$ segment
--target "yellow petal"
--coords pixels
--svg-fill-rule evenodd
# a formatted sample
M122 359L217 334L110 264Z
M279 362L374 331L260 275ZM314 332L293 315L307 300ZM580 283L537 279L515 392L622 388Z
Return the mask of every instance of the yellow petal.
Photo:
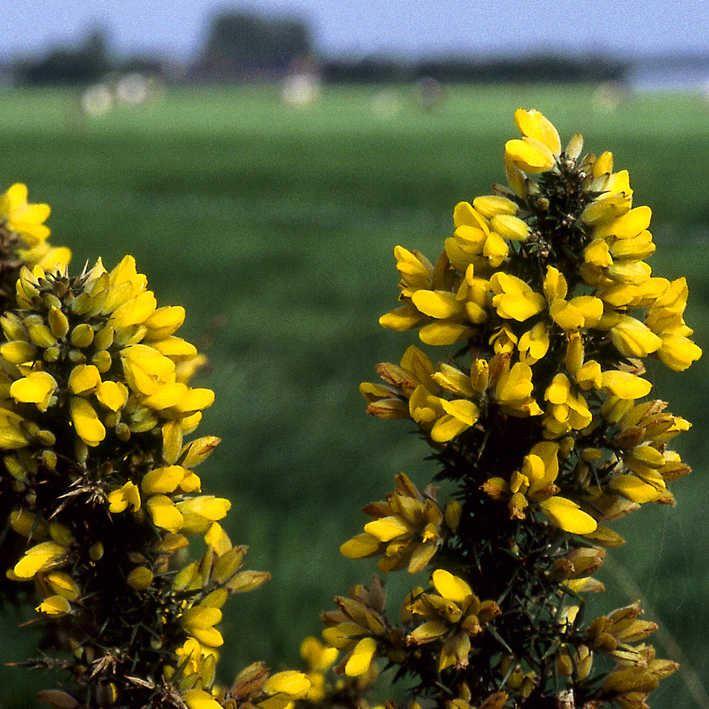
M516 215L518 210L518 205L510 199L496 195L487 195L476 197L473 201L473 208L484 217L489 219L496 215L506 214L507 215Z
M466 399L459 399L450 401L441 398L440 402L442 407L445 412L467 426L472 426L477 420L479 416L479 409L475 403Z
M642 504L654 502L662 496L662 491L656 487L645 482L634 475L619 475L612 478L609 483L609 488L636 503Z
M89 446L94 447L104 440L106 435L106 430L97 415L93 407L87 400L77 397L73 397L70 402L70 410L72 421L78 436Z
M48 569L60 562L65 556L67 549L63 546L52 541L47 541L39 544L29 549L21 559L15 565L13 571L18 578L25 579L31 578L39 571Z
M554 154L559 154L561 150L561 143L559 134L556 128L550 120L542 113L535 109L526 110L522 108L518 108L515 112L514 116L515 122L521 133L525 136L533 138L542 143Z
M8 362L12 364L21 364L29 361L33 359L37 351L36 347L32 344L23 340L16 340L0 345L0 355Z
M597 526L596 520L590 515L580 509L579 505L563 497L553 496L539 503L544 512L554 524L563 530L575 534L587 534L596 530Z
M340 553L347 558L354 559L367 557L377 553L380 543L378 538L370 534L363 533L357 535L345 542L340 547Z
M408 524L398 516L386 516L368 523L364 527L365 532L375 538L382 542L388 542L397 537L410 533L411 529Z
M412 301L418 310L425 315L439 319L445 319L454 317L461 314L463 310L463 306L461 302L457 300L454 294L446 291L418 290L412 295Z
M127 402L128 396L128 391L123 383L111 381L106 381L99 384L96 390L96 397L101 404L112 411L117 411L124 407Z
M614 395L623 400L632 400L644 397L651 391L652 387L651 382L631 373L617 370L610 370L602 373L602 386L607 389Z
M101 383L101 378L98 369L93 365L79 364L74 367L69 375L68 386L72 393L77 394L85 394L91 391Z
M10 390L10 394L18 403L33 403L37 405L40 410L46 410L50 399L58 386L56 380L49 373L38 371L36 372L30 372L27 376L12 383Z
M491 223L493 230L501 236L506 239L517 241L523 241L527 239L529 231L527 223L515 216L507 214L501 214L493 217Z
M176 506L167 496L161 495L154 495L147 500L146 506L153 522L157 527L164 528L173 533L179 531L183 523L183 516Z
M222 705L214 699L212 695L203 689L190 689L185 692L183 696L188 709L221 709Z
M121 305L113 312L110 323L114 328L123 328L143 323L154 313L157 303L154 294L150 291L145 291Z
M468 325L451 322L441 322L439 323L431 323L421 328L419 332L419 338L426 344L434 346L443 346L453 344L463 339L474 331Z
M188 514L197 515L212 521L217 521L225 517L231 507L231 502L225 498L220 498L210 495L202 495L179 503L178 507L182 514Z
M432 578L433 584L437 592L445 599L458 603L462 603L474 593L468 583L459 577L454 575L443 569L438 569L433 572Z
M305 696L310 689L311 683L307 676L301 672L290 670L275 673L267 679L263 686L263 691L267 694L271 695L278 694L285 694L292 698L301 698Z
M544 144L532 138L518 139L508 140L505 145L505 155L512 163L525 172L532 173L540 173L548 171L554 166L555 162L554 156L551 150Z
M376 642L372 637L367 637L358 642L346 664L345 669L345 674L350 677L356 677L365 674L369 669L377 648Z
M44 613L51 616L64 615L71 611L71 606L68 600L63 595L53 595L46 598L35 608L36 611Z
M167 493L171 493L175 491L182 480L189 471L182 466L172 465L155 469L144 475L141 484L142 491L147 495Z

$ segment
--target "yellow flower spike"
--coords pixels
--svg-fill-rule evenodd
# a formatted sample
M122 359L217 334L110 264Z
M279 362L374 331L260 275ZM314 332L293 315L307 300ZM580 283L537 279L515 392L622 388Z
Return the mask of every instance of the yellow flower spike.
M561 140L558 131L551 121L539 111L535 109L528 109L518 108L514 114L514 119L517 126L523 136L532 138L544 144L555 156L561 152Z
M64 560L68 548L53 541L47 541L36 545L25 552L25 555L15 565L13 571L15 576L21 579L31 579L40 571L46 571L60 564Z
M374 638L368 637L359 641L356 645L345 666L345 674L349 677L358 677L363 675L368 672L375 655L377 649L377 645Z
M263 686L263 691L269 695L284 694L293 699L305 698L312 684L305 673L289 670L276 673L268 678Z
M68 385L71 392L78 395L90 393L100 385L101 379L98 369L93 365L80 364L74 367L70 373Z
M123 512L129 507L135 512L139 511L141 507L141 501L139 489L133 482L128 481L120 488L111 492L108 496L109 510L111 513L118 514Z
M90 447L95 447L105 439L106 433L106 429L99 419L92 405L85 399L77 397L72 397L70 404L70 411L73 424L77 434L86 445Z
M588 534L595 531L598 526L596 520L592 516L581 510L579 505L572 501L562 497L554 496L540 502L539 505L552 523L559 527L563 530L575 534Z
M16 401L20 403L35 403L40 411L46 411L49 405L51 399L58 386L57 382L52 375L46 372L39 371L35 372L30 372L27 376L13 382L10 388L10 396Z
M433 572L432 579L433 584L437 592L444 598L459 604L464 602L474 593L469 584L459 577L454 575L443 569L438 569Z
M174 533L180 530L184 521L183 515L170 498L164 495L154 495L147 500L146 507L154 525Z
M53 595L44 599L35 609L38 612L51 616L58 616L65 615L71 612L71 604L63 595Z

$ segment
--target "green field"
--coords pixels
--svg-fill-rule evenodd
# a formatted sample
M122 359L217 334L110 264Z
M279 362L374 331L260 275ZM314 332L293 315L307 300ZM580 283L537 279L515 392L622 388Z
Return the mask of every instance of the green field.
M335 593L373 572L373 563L348 561L338 556L337 545L362 525L361 505L388 492L394 473L403 469L425 482L433 471L422 460L425 450L402 424L367 419L356 387L378 361L396 359L410 338L378 329L375 318L392 303L397 288L390 250L400 242L435 255L450 226L453 203L488 191L491 183L502 178L502 142L516 133L511 114L517 105L537 106L554 120L564 135L580 129L592 151L612 147L618 164L631 169L637 202L653 205L657 271L671 276L688 275L692 292L688 317L703 347L709 343L709 211L706 188L708 104L699 97L665 94L634 97L612 113L592 109L592 88L450 88L446 104L433 114L420 111L408 89L398 89L399 112L385 117L371 110L375 89L328 90L318 105L298 110L281 107L276 90L259 89L180 91L142 109L121 109L85 124L78 118L76 96L66 93L5 91L0 97L0 182L27 181L33 198L53 204L53 240L73 247L77 267L100 255L110 264L129 251L148 275L162 303L183 303L188 309L187 334L207 346L213 369L207 380L219 396L201 428L224 437L223 445L201 472L209 490L235 499L230 530L235 541L251 545L250 565L273 571L273 582L257 593L235 598L225 621L224 680L248 661L261 658L275 664L295 661L300 637L318 631L318 613ZM707 365L702 361L685 375L661 375L659 392L696 425L679 447L698 472L675 486L678 508L650 507L618 526L630 543L612 554L625 578L624 590L608 571L604 579L617 589L600 599L604 609L628 601L639 588L704 685L709 685L705 635L709 627L708 484L701 467L709 452ZM41 679L0 667L0 707L28 707ZM29 646L27 632L13 629L25 613L6 618L0 627L0 661L23 658ZM697 705L686 686L692 675L675 676L656 696L654 707L688 707Z

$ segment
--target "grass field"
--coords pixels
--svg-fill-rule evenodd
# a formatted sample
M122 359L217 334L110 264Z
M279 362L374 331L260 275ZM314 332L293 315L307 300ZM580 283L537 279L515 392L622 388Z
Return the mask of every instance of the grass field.
M209 490L235 499L231 530L234 540L251 545L250 564L273 571L274 581L258 593L234 599L225 623L224 679L249 660L262 658L275 664L294 661L301 636L318 631L318 613L336 592L373 572L373 563L348 561L338 556L337 545L362 524L361 505L389 491L393 474L403 469L424 482L432 471L421 461L425 449L400 425L367 419L356 387L378 361L397 358L408 338L378 329L376 316L391 305L396 288L390 250L398 242L435 253L449 228L453 203L489 190L491 182L502 179L501 142L515 133L511 113L519 105L535 105L552 117L565 135L581 129L590 149L612 148L620 165L631 168L637 203L653 205L657 271L673 276L688 274L692 293L688 317L705 349L709 338L709 207L706 194L708 104L691 96L645 95L630 100L613 113L593 111L590 88L452 88L447 103L437 113L421 113L407 90L400 89L400 112L386 118L372 112L373 89L328 90L320 104L303 110L286 110L271 89L180 91L140 110L121 109L85 125L77 119L76 97L67 93L4 92L0 98L0 182L27 181L33 198L52 203L54 241L72 246L77 266L100 255L111 264L127 251L135 254L163 303L183 303L188 309L188 334L207 345L214 370L208 380L219 396L202 429L225 439L204 473ZM702 361L684 376L660 375L660 394L671 399L674 410L696 422L680 449L698 472L675 486L678 509L651 507L620 525L630 544L612 554L625 579L623 589L608 571L605 580L616 589L599 600L605 609L628 600L640 590L705 686L709 681L705 636L709 626L708 483L701 468L709 452L707 366ZM0 707L29 707L40 678L0 667ZM0 660L23 658L28 646L27 631L14 630L21 615L5 618L0 627ZM655 707L689 707L698 704L684 685L692 676L674 677L656 696Z

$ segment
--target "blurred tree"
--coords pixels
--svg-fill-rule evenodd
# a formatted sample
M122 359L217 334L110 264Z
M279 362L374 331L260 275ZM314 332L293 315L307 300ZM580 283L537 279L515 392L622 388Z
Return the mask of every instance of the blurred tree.
M201 61L197 67L198 73L219 78L240 78L262 73L269 74L279 74L285 72L294 61L311 54L311 40L308 27L301 20L289 18L272 19L241 12L224 12L213 17Z
M111 61L109 56L107 35L104 30L98 28L89 32L81 44L77 48L58 47L37 58L24 60L15 66L15 76L18 83L25 84L71 84L90 83L99 79L111 69Z

